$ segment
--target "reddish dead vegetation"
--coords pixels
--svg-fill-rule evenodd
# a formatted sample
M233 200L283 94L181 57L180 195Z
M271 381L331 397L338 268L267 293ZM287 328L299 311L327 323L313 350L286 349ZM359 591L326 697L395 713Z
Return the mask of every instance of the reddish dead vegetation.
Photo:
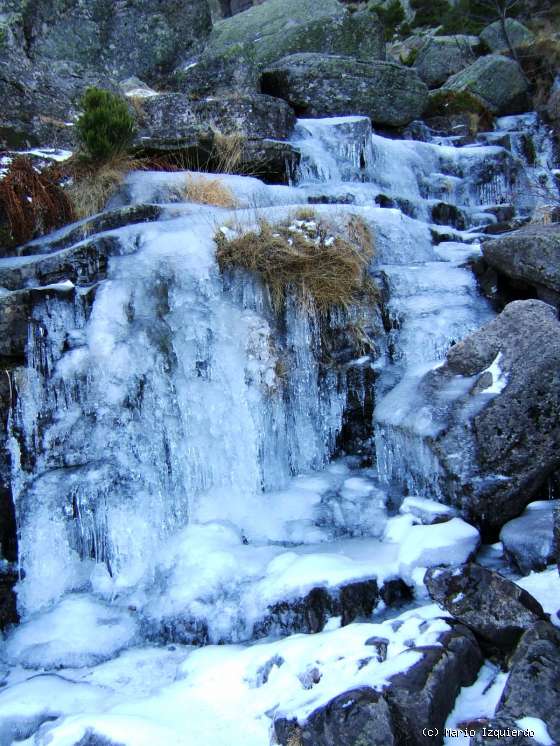
M4 217L9 231L9 240L14 245L18 245L73 221L74 217L74 210L66 193L47 172L39 173L34 169L31 160L20 155L13 160L6 175L0 182L0 216Z

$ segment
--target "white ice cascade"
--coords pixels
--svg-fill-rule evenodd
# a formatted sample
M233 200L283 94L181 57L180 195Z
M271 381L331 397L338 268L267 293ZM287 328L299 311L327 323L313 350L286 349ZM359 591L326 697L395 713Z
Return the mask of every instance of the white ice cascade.
M22 577L17 598L24 613L40 609L70 590L106 588L109 576L112 592L127 591L157 572L151 559L164 538L188 525L221 520L253 541L271 541L258 527L264 494L283 487L290 477L324 467L334 452L348 396L347 378L321 360L321 334L317 320L292 303L279 324L264 288L243 272L223 280L215 260L214 231L231 221L252 226L258 216L285 218L297 204L316 204L318 211L335 219L345 210L360 214L372 226L377 250L375 273L389 291L386 318L389 329L375 364L377 371L376 451L380 480L408 485L409 491L437 492L437 468L424 441L436 428L415 398L415 384L422 372L440 362L449 346L489 318L491 311L477 292L472 272L462 264L479 250L477 229L496 220L493 207L513 201L526 176L521 161L498 144L456 147L452 144L389 139L372 133L368 119L358 117L299 121L294 139L303 156L296 187L267 187L255 179L224 176L242 206L235 211L177 202L177 187L184 174L134 174L127 182L129 203L163 203L160 221L119 228L105 235L119 242L119 255L110 260L106 279L91 288L65 287L36 304L29 334L28 367L19 380L10 426ZM321 516L305 519L325 525L325 505ZM282 531L273 540L289 541Z

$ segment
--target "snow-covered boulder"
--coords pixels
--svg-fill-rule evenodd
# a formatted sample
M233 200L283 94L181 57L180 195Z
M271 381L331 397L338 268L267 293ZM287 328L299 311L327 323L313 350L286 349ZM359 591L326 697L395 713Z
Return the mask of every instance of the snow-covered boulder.
M399 553L399 573L406 582L413 582L413 573L416 568L426 568L444 565L457 565L467 562L479 546L480 538L477 529L465 522L459 518L454 518L449 521L442 523L430 525L418 525L412 526L404 538Z
M520 517L508 522L501 530L500 536L505 552L519 568L524 575L533 570L542 570L553 561L555 556L554 545L554 512L560 505L560 500L550 500L531 503Z

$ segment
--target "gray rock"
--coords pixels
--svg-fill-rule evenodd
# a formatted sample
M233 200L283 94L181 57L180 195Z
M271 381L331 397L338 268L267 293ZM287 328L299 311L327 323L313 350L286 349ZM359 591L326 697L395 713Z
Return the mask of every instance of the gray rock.
M480 97L492 113L501 115L519 113L527 109L529 105L528 94L528 84L516 62L504 56L493 54L480 58L471 65L449 78L443 87L448 90L459 91L468 91Z
M176 72L180 89L196 97L231 92L232 88L255 92L258 88L259 75L264 66L293 53L312 52L346 55L365 60L385 59L384 31L375 14L368 11L350 13L336 0L329 0L319 3L308 0L269 0L241 15L216 23L204 52L195 60L190 60Z
M480 38L493 53L507 53L512 48L531 43L535 39L534 35L528 28L518 21L512 18L507 18L504 23L497 21L484 28L480 34Z
M476 57L476 51L480 42L477 36L456 35L452 36L431 36L419 50L414 63L414 67L423 81L431 88L440 86L452 75L462 70L473 62Z
M553 743L560 743L560 709L558 705L560 701L560 631L547 622L539 622L526 631L520 641L511 660L509 676L504 690L496 711L497 716L515 720L525 717L533 717L544 721Z
M193 111L195 116L201 124L206 123L225 134L240 133L252 139L275 139L284 140L290 137L295 125L295 115L292 109L284 100L261 94L243 95L220 97L211 97L193 103Z
M560 509L560 500L551 500L531 503L521 516L505 524L501 531L500 536L506 554L517 566L523 574L544 569L555 559L554 533L554 511Z
M560 574L560 506L555 510L554 517L554 544L555 554L558 566L559 572Z
M519 515L529 502L533 501L558 467L560 459L560 327L555 308L536 300L509 303L500 315L450 349L444 365L426 374L419 387L419 398L433 412L434 420L444 423L437 436L425 441L436 457L439 467L439 489L446 501L457 506L468 521L475 523L490 538L494 538L503 524Z
M267 68L262 75L262 88L264 92L286 99L300 116L317 117L335 115L362 114L371 118L374 123L402 127L421 115L427 100L427 88L413 69L387 62L358 62L352 58L319 54L297 54L285 58Z
M71 0L58 7L44 0L40 0L25 10L23 20L26 36L30 41L28 53L31 61L66 60L94 70L105 70L111 75L120 78L136 75L149 80L173 69L180 57L196 49L210 32L211 22L207 0L136 0L116 6L111 0L96 0L90 3Z
M525 630L533 624L545 618L544 611L538 602L528 593L496 572L473 563L453 568L430 568L426 573L424 581L432 599L459 621L472 630L486 647L507 651L513 648Z
M540 225L530 224L515 232L483 244L483 255L486 262L493 268L512 291L521 291L525 294L530 294L542 300L560 306L560 224Z

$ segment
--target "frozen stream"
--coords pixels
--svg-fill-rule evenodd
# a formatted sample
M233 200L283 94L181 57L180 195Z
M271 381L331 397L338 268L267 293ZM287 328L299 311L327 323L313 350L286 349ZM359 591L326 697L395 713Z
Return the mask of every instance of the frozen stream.
M291 187L267 186L254 178L223 176L239 202L237 210L188 204L179 194L186 174L132 173L119 200L121 204L163 204L162 218L111 231L123 250L110 261L108 277L95 288L70 285L35 308L28 341L29 366L18 382L11 431L21 576L17 595L23 622L1 645L0 745L73 746L91 730L126 746L267 746L274 718L282 714L302 719L337 694L359 685L378 687L419 660L411 646L434 644L447 625L426 598L422 580L426 566L464 562L478 546L478 532L457 517L431 526L437 467L422 440L438 427L415 402L415 384L423 373L442 362L448 347L493 316L465 262L479 253L480 232L506 203L523 215L539 198L527 186L546 172L546 143L534 135L539 159L528 169L517 146L505 150L496 132L473 146L392 140L373 134L365 117L299 121L293 141L303 154L298 183ZM335 223L349 212L362 216L375 236L376 257L370 271L388 296L383 316L372 307L370 323L378 332L376 355L347 360L338 371L321 365L323 339L316 318L291 303L279 328L265 288L241 272L224 283L216 265L214 235L219 228L287 218L308 204ZM350 369L374 372L376 407L369 450L373 466L363 467L356 456L336 454L348 402ZM372 609L344 627L344 586L376 581ZM321 631L315 631L304 606L317 588L323 593ZM515 133L537 127L529 117L509 118L499 124L516 145ZM365 643L374 636L388 639L387 659L377 660ZM401 608L393 608L389 589L399 588ZM332 318L333 332L347 320ZM535 592L548 595L548 580Z

